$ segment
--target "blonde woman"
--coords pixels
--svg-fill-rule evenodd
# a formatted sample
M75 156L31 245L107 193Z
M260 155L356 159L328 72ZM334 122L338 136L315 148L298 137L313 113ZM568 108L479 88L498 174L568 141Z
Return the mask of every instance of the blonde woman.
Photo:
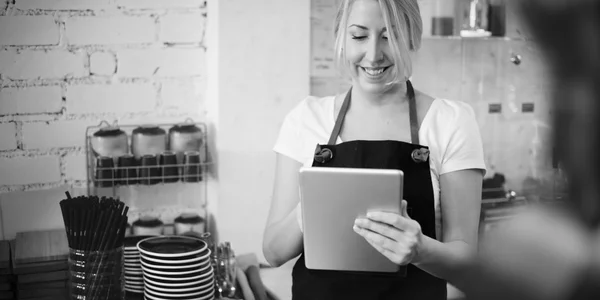
M472 109L464 103L432 97L414 89L409 79L412 71L410 55L419 49L421 42L422 24L417 0L342 0L335 23L335 45L338 67L350 76L352 88L343 95L320 98L308 97L302 101L286 116L274 149L278 153L273 198L263 240L264 255L271 265L278 266L298 256L293 272L292 299L446 299L446 282L470 256L477 242L482 180L485 169L481 139ZM398 265L408 266L407 276L308 270L303 259L303 239L298 190L298 170L303 166L401 169L405 175L403 210L402 214L378 213L356 220L353 229L377 250Z

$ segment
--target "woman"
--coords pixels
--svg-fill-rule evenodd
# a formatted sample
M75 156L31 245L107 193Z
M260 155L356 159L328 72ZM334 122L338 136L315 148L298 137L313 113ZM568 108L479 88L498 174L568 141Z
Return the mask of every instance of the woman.
M264 236L263 251L270 264L278 266L300 255L294 267L292 294L295 299L446 299L446 280L452 280L453 270L469 257L477 242L482 180L485 170L481 140L472 109L464 103L434 98L414 89L408 79L412 71L410 54L420 48L422 25L417 0L345 0L340 4L335 27L336 40L335 47L338 67L349 74L353 87L344 95L323 98L307 97L286 116L274 149L278 154L273 198ZM375 213L367 219L356 219L354 230L385 256L399 265L408 265L407 278L395 274L390 276L308 270L304 265L298 189L298 170L302 166L401 169L405 175L403 214ZM326 155L328 151L335 153L333 158ZM412 215L406 215L406 205Z

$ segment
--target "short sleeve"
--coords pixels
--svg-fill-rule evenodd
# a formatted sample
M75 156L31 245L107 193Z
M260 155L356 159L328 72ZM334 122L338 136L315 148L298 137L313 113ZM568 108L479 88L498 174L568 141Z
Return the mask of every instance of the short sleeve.
M304 141L301 135L302 129L302 103L300 103L286 115L280 128L277 140L273 148L275 152L293 159L301 163L303 163L302 149L304 148Z
M450 121L456 126L446 126L449 130L448 135L447 146L443 154L440 175L446 173L460 170L471 169L481 169L485 176L486 168L484 158L483 146L478 123L477 122L473 110L468 104L461 102L456 102L455 112Z

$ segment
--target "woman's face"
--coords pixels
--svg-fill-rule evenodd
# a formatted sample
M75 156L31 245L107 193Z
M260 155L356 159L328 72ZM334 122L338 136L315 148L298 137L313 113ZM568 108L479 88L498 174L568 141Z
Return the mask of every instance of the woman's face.
M393 69L394 62L391 48L388 42L388 36L391 32L388 33L378 1L374 0L357 0L352 5L348 19L347 35L345 45L346 58L348 61L353 78L354 86L366 92L375 93L384 93L390 86L386 84L393 80Z

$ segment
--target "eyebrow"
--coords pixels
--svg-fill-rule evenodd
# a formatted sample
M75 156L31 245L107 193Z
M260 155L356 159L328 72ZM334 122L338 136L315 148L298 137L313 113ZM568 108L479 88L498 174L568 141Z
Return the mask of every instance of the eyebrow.
M353 24L348 27L358 27L360 29L364 30L368 30L368 28L364 26L356 24ZM383 28L382 31L382 32L386 32L387 30L387 28Z

